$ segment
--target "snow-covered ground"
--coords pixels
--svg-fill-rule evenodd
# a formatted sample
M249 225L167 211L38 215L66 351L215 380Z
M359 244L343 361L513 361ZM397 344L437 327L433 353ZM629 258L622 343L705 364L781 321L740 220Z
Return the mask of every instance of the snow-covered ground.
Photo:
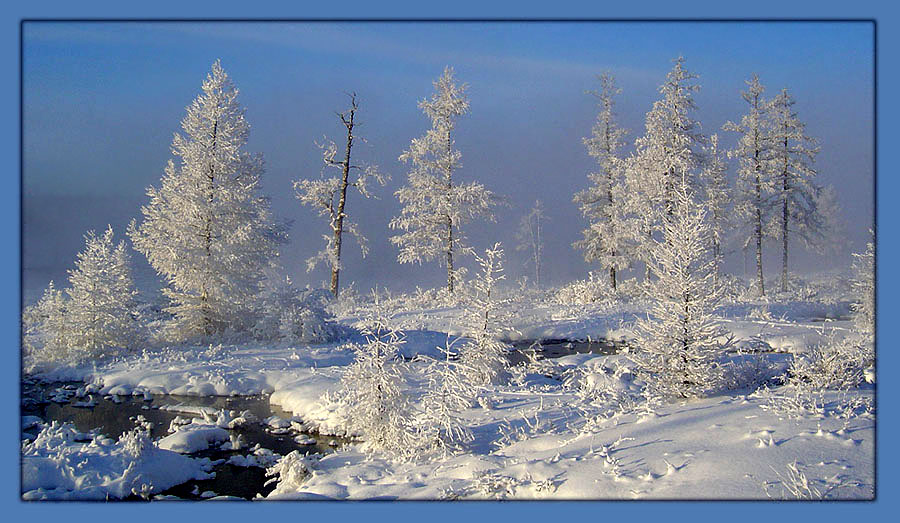
M409 461L384 452L364 452L357 443L320 458L303 458L302 474L280 482L270 499L721 499L814 498L871 499L874 494L874 387L820 394L802 409L787 409L792 391L779 387L760 393L743 387L709 398L627 409L591 389L611 391L634 389L626 355L579 354L542 362L539 366L516 372L507 384L482 387L480 404L459 413L475 438L456 453L426 452ZM351 344L365 340L357 333L339 342L309 346L269 346L257 345L153 348L127 358L36 373L44 379L85 381L101 394L245 395L267 393L271 403L291 412L302 424L323 434L356 435L335 401L343 371L355 359ZM769 353L734 357L764 374L783 373L792 355L850 328L847 303L815 303L731 305L722 309L726 328L738 337L738 347L768 346ZM515 313L508 330L508 339L630 339L633 320L645 308L638 304L570 306L545 302L510 304ZM439 349L461 331L462 309L451 307L405 310L390 320L404 332L403 361L394 362L416 415L428 383L424 376L428 358L441 358ZM201 424L158 441L150 456L162 463L184 457L176 454L228 436L220 426ZM139 481L126 481L114 447L69 442L72 453L116 470L99 481L124 483L112 493L130 493ZM62 480L33 479L26 483L27 498L73 497ZM42 460L26 463L26 477L55 478ZM338 321L350 327L362 325L362 311L348 311ZM195 462L181 471L186 479L203 473ZM75 478L77 488L93 489L93 483ZM49 459L39 450L31 449L34 460Z

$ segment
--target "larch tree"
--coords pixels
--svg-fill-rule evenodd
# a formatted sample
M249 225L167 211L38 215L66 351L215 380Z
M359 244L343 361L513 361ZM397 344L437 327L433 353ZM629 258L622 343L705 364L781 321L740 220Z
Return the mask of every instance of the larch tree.
M152 187L147 191L151 203L141 208L143 219L139 226L132 222L129 232L136 250L144 254L152 266L167 281L163 292L171 301L166 310L174 316L163 333L169 340L179 341L208 336L230 329L240 331L252 325L256 299L266 268L273 266L279 248L286 240L286 225L275 221L269 212L269 199L260 195L260 177L264 170L262 156L248 154L242 150L248 139L250 127L237 100L238 92L217 59L202 86L202 92L188 108L181 125L183 133L175 133L172 145L174 160L169 161L159 189Z
M605 73L599 76L601 87L600 92L591 92L597 98L600 109L590 137L583 138L589 154L597 163L597 170L587 176L593 185L575 194L574 202L579 204L582 215L588 222L588 227L583 230L583 239L572 244L584 252L584 261L597 263L608 269L612 290L616 289L616 272L627 268L631 264L627 252L630 247L630 232L623 215L621 202L624 182L623 177L624 164L619 154L626 131L615 124L614 97L621 93L612 75Z
M67 360L70 356L70 343L68 313L68 302L62 290L56 288L53 281L50 281L41 298L37 303L26 308L23 312L23 320L22 331L25 356L29 356L35 359L48 361Z
M635 140L635 152L627 159L625 168L626 204L632 217L637 223L632 229L645 257L649 255L655 237L673 219L676 188L683 178L692 188L698 183L693 171L702 164L702 147L705 141L699 130L699 124L691 115L696 109L692 94L699 91L699 85L692 82L699 77L684 68L684 57L678 57L673 68L667 75L666 80L659 88L662 98L655 102L645 119L645 134Z
M865 253L853 253L854 261L854 277L850 283L858 301L852 305L854 324L857 330L864 336L873 339L875 332L875 301L876 297L875 250L874 230L870 229L871 239L867 244Z
M693 193L685 176L680 182L675 182L672 195L672 215L664 224L662 238L653 241L650 253L650 268L656 279L649 284L648 293L652 303L647 317L638 319L636 326L639 349L635 356L640 372L654 394L669 397L693 397L705 395L720 382L721 371L717 359L730 342L727 333L713 314L713 309L723 293L714 278L715 263L710 251L711 230L704 207L696 202Z
M447 289L452 295L457 274L454 269L454 254L473 252L465 245L460 226L476 218L494 219L492 208L496 202L495 195L478 182L460 183L453 175L461 166L461 153L454 148L453 133L457 118L468 112L469 103L465 93L467 85L455 83L453 69L448 66L434 83L435 91L431 99L420 101L419 106L431 121L432 126L424 136L412 140L409 148L400 155L400 160L411 164L407 185L396 191L395 195L403 206L400 216L392 218L389 228L403 232L391 238L391 242L399 247L398 262L403 263L420 263L438 258L447 267Z
M701 173L702 185L705 192L705 201L710 229L710 240L712 244L712 252L715 263L714 272L714 281L719 283L723 253L723 245L725 241L726 231L730 222L728 214L731 198L726 177L727 165L718 147L718 134L713 134L710 138L706 164Z
M331 270L330 291L336 298L339 293L339 279L341 267L341 256L344 231L355 237L364 257L368 254L367 240L359 231L356 224L349 220L346 208L348 187L352 187L365 198L371 197L367 184L371 179L383 186L387 177L379 173L377 167L369 165L365 166L352 164L351 153L355 139L360 138L354 134L356 113L359 107L354 92L350 96L350 108L337 114L347 132L343 159L337 160L337 147L333 141L322 145L324 166L322 175L319 179L294 181L295 196L304 204L317 209L320 216L328 218L331 235L323 235L327 246L315 256L307 260L307 270L311 271L321 262L327 263ZM336 169L340 172L333 176L325 176L324 169ZM351 180L351 172L355 172L357 176Z
M760 297L765 295L762 248L764 236L763 225L770 211L774 182L769 168L773 153L773 145L771 139L770 105L763 96L765 87L760 83L758 76L754 74L746 83L748 87L747 91L742 91L741 96L748 105L748 111L737 124L729 121L723 126L723 130L740 133L740 137L737 146L728 152L728 158L737 158L739 162L737 174L737 191L735 209L736 216L743 222L750 225L750 232L743 241L745 248L755 242L756 254L757 284Z
M546 217L543 204L541 200L536 200L534 205L527 215L522 216L519 229L516 234L516 238L519 242L516 247L516 251L527 251L529 255L526 261L526 265L532 265L534 272L536 286L540 287L541 283L543 252L544 247L543 240L543 228Z
M110 226L101 237L90 230L85 237L85 249L77 255L74 270L69 271L70 288L66 291L70 298L67 309L69 331L71 336L71 345L88 357L102 355L107 349L131 347L136 333L135 308L136 292L131 275L130 260L124 241L113 245L113 231Z
M789 235L793 234L807 246L816 248L827 244L827 237L832 229L830 217L825 215L820 208L823 196L827 197L822 188L814 183L816 172L812 165L819 150L815 139L805 135L805 124L800 121L793 109L795 102L787 89L783 89L771 102L771 135L772 154L769 166L774 185L774 211L767 229L771 236L782 241L782 271L781 292L788 292L788 261Z

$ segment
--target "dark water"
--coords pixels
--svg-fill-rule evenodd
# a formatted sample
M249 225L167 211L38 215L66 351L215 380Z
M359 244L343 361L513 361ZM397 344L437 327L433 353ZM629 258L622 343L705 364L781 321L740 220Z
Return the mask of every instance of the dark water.
M135 427L136 416L142 416L151 423L150 435L155 440L167 436L171 421L180 415L184 418L203 417L199 414L162 410L160 406L175 405L198 406L242 412L249 409L259 420L240 426L228 432L240 438L241 444L239 450L224 450L213 448L189 455L193 458L226 459L233 455L249 455L256 444L283 456L294 450L304 453L328 453L349 441L347 439L290 430L284 433L273 432L265 423L265 419L274 415L286 420L293 418L290 413L270 404L267 396L209 397L154 395L150 401L145 401L143 396L121 396L119 404L96 393L83 398L74 397L75 391L82 383L60 383L46 384L25 382L22 391L22 416L37 416L46 422L54 421L71 422L79 432L96 431L114 439ZM251 499L258 494L266 495L274 489L274 483L266 486L265 469L258 467L242 467L223 463L212 467L216 477L206 480L192 480L161 493L187 499L202 499L199 495L208 490L216 494ZM316 444L300 445L293 439L301 434L315 438ZM97 405L89 408L74 406L90 399ZM36 436L37 428L24 431L26 435ZM69 394L59 394L62 389ZM53 401L54 396L62 402ZM70 398L63 400L64 395Z
M625 345L624 343L602 339L588 341L552 340L544 340L538 343L533 341L518 341L511 343L515 349L505 353L511 365L516 365L528 361L527 354L533 352L546 360L574 354L587 354L608 355L615 354Z

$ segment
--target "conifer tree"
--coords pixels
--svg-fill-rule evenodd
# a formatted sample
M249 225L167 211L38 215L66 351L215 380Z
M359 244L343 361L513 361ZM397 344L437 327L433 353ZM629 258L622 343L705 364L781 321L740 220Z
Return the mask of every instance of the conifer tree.
M686 178L674 188L672 216L663 226L663 238L654 241L650 255L650 269L657 279L650 283L648 292L652 302L648 317L639 319L636 323L639 350L636 356L640 371L654 394L672 397L691 397L702 396L715 388L722 374L716 360L728 343L727 334L713 314L713 308L721 296L721 287L714 281L714 261L710 253L710 229L705 209L696 203Z
M136 332L136 323L133 317L137 292L134 288L130 268L130 259L123 241L113 246L113 231L110 226L101 237L90 230L85 237L85 249L77 255L75 270L69 270L69 281L71 286L67 291L70 298L67 309L69 330L71 337L70 344L82 351L88 356L96 356L111 348L127 348L133 343Z
M819 149L814 138L805 135L805 124L799 121L793 109L795 102L787 89L783 89L771 102L771 132L772 156L769 165L774 185L773 211L767 229L775 239L780 239L782 244L782 271L781 292L788 292L788 258L789 234L793 234L808 247L820 247L827 244L827 237L832 228L829 217L821 212L823 189L814 183L816 172L812 165Z
M543 204L541 200L536 200L534 205L528 214L524 215L521 220L519 229L516 234L516 237L519 242L515 249L518 251L529 251L529 256L526 261L526 265L533 265L536 287L540 287L541 283L543 252L544 247L543 240L543 225L546 220Z
M762 249L764 237L764 224L770 211L774 182L771 175L770 162L773 156L773 146L771 137L770 105L763 96L764 88L755 73L746 83L749 89L740 93L748 105L748 111L738 124L729 121L723 126L724 130L740 133L740 139L735 149L728 151L728 158L737 158L739 162L737 177L737 193L735 211L738 219L750 226L750 232L744 239L744 248L755 243L756 253L757 285L760 296L765 296Z
M629 214L637 222L632 228L636 235L635 241L642 246L640 250L647 256L657 236L673 218L676 186L684 179L692 188L698 184L693 171L702 164L702 152L700 148L705 142L699 131L699 124L691 115L696 108L692 93L699 91L699 86L692 82L699 77L686 69L684 57L678 57L673 68L667 75L666 80L659 88L662 98L656 102L645 118L645 134L635 140L635 153L628 158L625 167L625 182Z
M250 127L237 100L238 91L217 60L202 86L202 93L192 102L182 123L183 133L175 133L172 145L174 160L169 161L159 189L152 187L147 191L151 203L142 207L143 220L139 226L132 223L129 232L136 250L145 255L155 270L164 277L167 286L162 290L171 302L165 310L175 316L163 333L169 340L178 341L220 333L227 329L242 330L253 324L255 302L265 270L273 265L280 245L286 241L286 225L274 221L270 213L268 199L260 195L260 177L263 172L263 158L258 155L252 156L242 150L248 139Z
M588 221L588 226L583 232L583 239L573 244L576 248L583 249L585 261L598 263L608 269L612 290L616 289L616 271L626 269L631 263L628 256L630 232L624 218L622 206L623 194L623 162L619 155L626 132L616 124L614 112L614 97L622 92L616 87L614 77L605 72L600 77L601 91L591 93L597 98L600 109L590 137L583 138L589 154L597 163L597 171L587 175L593 185L573 196L575 203L579 204L582 214Z
M447 289L452 295L456 276L454 265L454 253L471 253L459 228L468 221L478 218L494 219L491 209L495 203L495 195L478 182L460 183L453 175L461 166L461 153L454 148L453 133L457 118L468 112L469 103L465 93L467 85L455 83L453 69L447 66L440 78L434 82L435 92L430 100L423 100L418 104L431 121L432 126L424 136L412 140L409 149L401 154L399 160L412 164L407 185L394 192L403 207L400 216L391 219L390 228L404 231L390 239L399 248L398 261L402 263L419 263L437 258L447 267Z
M725 241L726 231L731 220L728 219L728 212L731 200L726 175L727 166L718 148L718 134L713 134L710 139L706 165L701 174L709 223L713 258L715 262L714 275L714 280L719 283L723 253L723 245Z

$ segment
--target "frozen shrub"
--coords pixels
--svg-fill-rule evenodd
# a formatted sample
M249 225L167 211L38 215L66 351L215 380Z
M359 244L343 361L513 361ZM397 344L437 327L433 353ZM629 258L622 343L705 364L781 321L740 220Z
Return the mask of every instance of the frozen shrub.
M376 312L367 320L368 326L362 330L368 342L357 346L355 360L346 370L341 380L340 408L350 424L351 432L360 433L364 441L363 448L366 452L384 451L401 458L410 456L419 445L411 420L409 404L403 390L403 377L397 367L399 346L404 343L402 334L388 327L388 320Z
M612 299L614 294L604 276L591 271L587 279L583 280L576 280L565 285L556 292L555 301L560 304L567 305L582 305L608 301Z
M459 415L460 412L471 407L474 403L470 388L458 362L451 360L451 352L449 348L445 352L447 358L443 361L435 360L430 363L425 372L429 380L429 386L422 400L423 413L420 426L425 438L445 453L457 450L465 443L473 440L473 435Z
M280 459L274 465L266 469L266 476L273 476L265 482L265 486L275 481L276 487L272 494L287 494L296 492L300 487L310 472L314 463L315 459L309 456L303 455L298 450L294 450Z
M293 286L289 278L285 277L282 281L268 283L261 296L257 322L253 329L253 334L256 339L268 341L278 341L286 343L322 343L336 340L343 334L343 330L326 310L331 294L325 289L312 290L308 289L302 291Z
M475 257L481 267L481 275L471 283L471 291L467 296L465 324L465 332L468 339L463 344L460 350L459 361L464 373L471 384L475 386L500 383L505 379L508 362L505 356L507 346L500 341L502 321L501 302L496 296L496 284L505 278L502 265L503 251L498 242L490 249L486 250L483 258L477 255Z
M824 342L811 347L803 354L796 355L789 369L790 382L818 390L855 388L865 381L867 372L874 364L874 349L869 339L857 334L851 334L839 339L834 334Z
M854 323L857 330L864 336L873 338L875 331L875 255L873 242L868 242L866 251L860 254L854 253L854 262L855 276L851 283L851 287L858 301L851 306L854 314Z

